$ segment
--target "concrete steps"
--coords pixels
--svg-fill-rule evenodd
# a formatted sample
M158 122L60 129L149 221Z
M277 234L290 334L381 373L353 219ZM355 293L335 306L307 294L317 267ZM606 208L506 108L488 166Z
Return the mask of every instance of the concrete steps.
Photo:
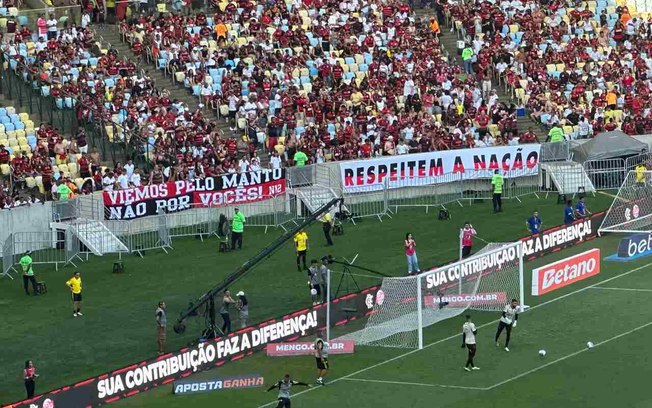
M96 33L102 37L105 41L111 44L111 47L117 50L120 57L131 59L136 61L139 68L147 72L161 91L165 90L169 92L171 99L176 99L184 102L192 109L196 109L200 101L197 97L192 95L189 89L180 84L173 82L172 78L166 75L152 64L148 63L144 58L138 58L132 51L127 43L122 42L122 39L118 31L118 27L114 25L94 25L93 27ZM205 108L203 111L206 118L216 124L226 138L233 136L241 137L241 131L232 131L225 119L219 118L214 110ZM262 167L267 169L269 162L269 156L259 148L258 154L260 158Z

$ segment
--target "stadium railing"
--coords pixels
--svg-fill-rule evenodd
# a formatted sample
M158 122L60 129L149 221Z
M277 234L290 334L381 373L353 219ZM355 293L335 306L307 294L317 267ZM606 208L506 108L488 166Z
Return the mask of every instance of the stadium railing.
M38 9L19 9L16 18L19 26L26 26L33 32L37 31L37 27L36 23L38 18L43 15L47 19L52 16L59 22L59 27L63 27L65 22L69 26L73 24L79 26L81 22L82 10L82 5L72 5L70 6L64 6L50 7Z
M643 153L639 155L630 157L625 160L625 170L627 171L636 169L634 168L641 164L648 166L652 164L652 153Z
M610 158L612 159L590 160L586 161L582 164L586 173L593 182L596 189L619 189L625 179L627 172L626 161L622 158Z
M78 257L82 246L76 236L69 231L54 229L54 230L31 232L15 232L9 235L4 242L2 255L3 259L3 275L7 276L7 274L14 270L21 256L28 251L31 251L31 257L34 265L53 264L56 270L61 266L72 264L75 266L74 259Z

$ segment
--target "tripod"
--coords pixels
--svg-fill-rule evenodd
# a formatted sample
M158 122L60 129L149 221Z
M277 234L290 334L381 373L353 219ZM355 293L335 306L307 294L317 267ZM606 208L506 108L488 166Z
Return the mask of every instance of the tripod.
M345 282L345 295L346 294L350 293L349 286L350 282L352 282L357 292L361 290L357 282L348 265L344 264L343 272L340 276L336 291L331 295L337 298L340 292L342 285ZM346 282L345 281L345 277L347 277Z
M337 288L334 294L332 292L330 296L338 297L340 291L344 282L346 293L349 293L350 283L352 282L356 291L360 292L360 288L350 268L352 267L363 271L371 273L380 277L389 277L391 276L368 268L353 264L357 258L357 256L351 261L346 260L346 262L336 261L329 254L328 258L330 264L338 264L343 265L343 271L340 277Z

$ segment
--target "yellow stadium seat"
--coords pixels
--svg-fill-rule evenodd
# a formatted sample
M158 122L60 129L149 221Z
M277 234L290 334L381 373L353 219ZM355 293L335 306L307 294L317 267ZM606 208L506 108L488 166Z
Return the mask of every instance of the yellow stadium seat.
M36 187L36 182L34 178L32 177L26 177L25 180L27 187L31 189Z
M563 129L565 135L570 135L573 131L573 127L571 126L564 126Z
M510 33L514 33L518 32L520 27L519 26L518 24L513 24L509 26L510 32Z
M6 112L8 116L11 115L16 114L16 111L14 107L10 106L6 108Z
M354 56L356 63L356 64L360 65L364 64L364 59L363 55L359 54L357 54Z
M76 177L78 174L78 167L77 163L68 163L68 170L70 173L72 177Z
M10 166L7 164L3 164L1 165L0 166L0 174L6 176L10 174Z
M13 138L12 138L8 140L9 144L9 146L15 149L19 146L17 139Z
M489 133L493 136L497 136L499 134L499 130L498 125L494 124L490 124L488 127L488 129Z
M85 181L83 178L76 178L74 179L74 183L77 187L80 191Z
M26 134L25 130L20 129L15 131L16 138L20 141L21 139L25 139L26 138Z
M6 133L7 139L16 139L16 135L15 131L7 131Z
M6 146L10 145L9 144L8 140L3 138L4 139L0 139L0 145Z
M175 73L175 80L178 82L183 83L185 79L185 73L179 71Z
M29 115L25 112L23 112L19 114L19 116L22 122L25 123L28 119L29 121Z

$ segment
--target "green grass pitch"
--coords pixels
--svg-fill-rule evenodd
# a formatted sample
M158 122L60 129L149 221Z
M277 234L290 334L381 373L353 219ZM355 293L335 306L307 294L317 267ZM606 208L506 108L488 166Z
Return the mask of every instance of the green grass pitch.
M497 313L476 313L473 318L480 327L477 363L483 370L469 374L461 369L466 355L460 348L459 318L441 322L425 330L427 348L420 351L359 346L353 355L333 356L329 386L296 391L294 407L465 406L469 404L553 407L572 401L572 406L601 407L622 404L632 406L646 399L642 383L648 362L641 351L651 330L652 278L645 258L629 263L604 262L601 275L539 298L527 298L533 309L524 314L514 330L510 354L492 345ZM36 390L41 392L155 355L154 309L159 298L168 302L170 321L192 299L220 281L227 274L268 244L278 233L251 229L245 233L245 250L224 255L216 252L216 241L177 240L171 254L149 253L143 259L128 257L125 262L127 274L111 275L112 258L94 258L80 265L85 285L84 318L72 319L68 294L63 283L74 268L36 270L47 283L51 292L42 297L26 298L18 281L1 280L4 328L0 332L1 402L9 402L23 397L21 370L24 360L33 358L41 374ZM406 269L401 243L406 231L416 235L421 268L451 260L457 253L457 229L466 219L473 223L482 239L495 242L512 240L525 234L525 219L533 209L539 209L547 226L560 223L563 208L553 199L532 199L506 203L503 214L492 215L488 203L451 207L452 221L437 221L435 212L402 211L381 223L370 218L354 226L346 225L346 235L337 238L335 248L326 248L318 226L311 227L309 258L329 254L350 259L359 253L358 264L400 276ZM310 303L304 275L296 271L293 251L289 243L232 289L246 291L251 303L251 318L253 322L306 306ZM244 407L258 407L275 401L275 393L265 394L262 389L226 391L194 396L172 396L170 386L165 387L116 403L120 406L167 407L201 406L207 404L237 404ZM288 371L299 380L314 382L314 361L309 357L272 358L259 354L198 375L203 378L259 372L271 383ZM596 245L603 249L603 257L615 252L618 236L610 236L526 264L526 271ZM169 349L182 347L202 329L198 322L189 324L186 336L168 335ZM605 209L612 199L601 194L588 200L590 210ZM380 282L375 279L358 277L360 287ZM595 349L584 352L586 341L597 343ZM536 351L543 347L549 353L542 361Z

